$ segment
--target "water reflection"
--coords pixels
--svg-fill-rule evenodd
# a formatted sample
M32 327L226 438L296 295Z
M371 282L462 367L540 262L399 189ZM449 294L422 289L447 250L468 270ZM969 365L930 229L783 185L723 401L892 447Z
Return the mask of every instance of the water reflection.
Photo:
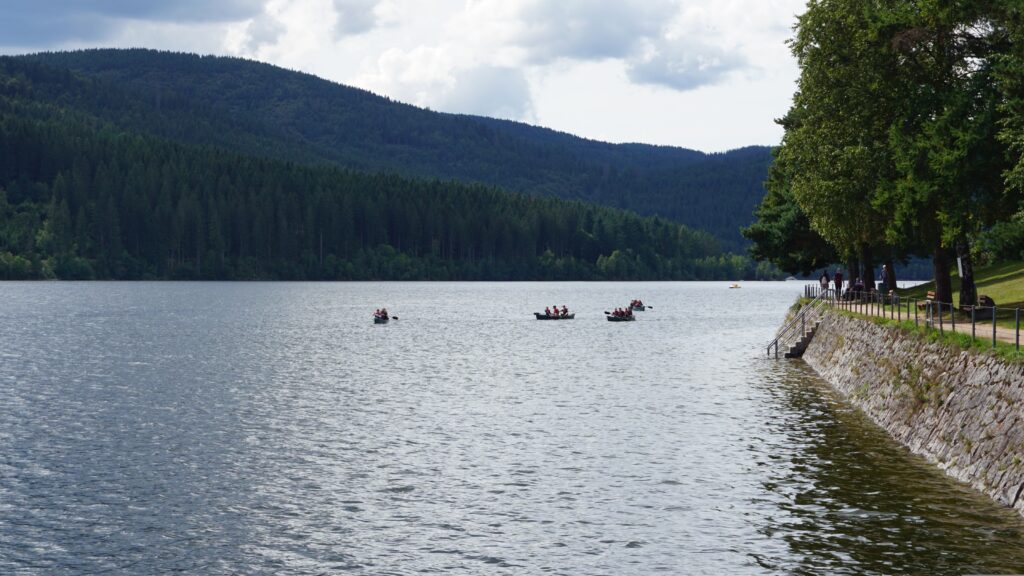
M763 534L787 543L788 558L762 559L764 565L782 568L796 574L871 574L915 573L922 574L1017 573L1024 571L1024 525L1014 511L996 506L985 497L942 474L923 459L910 455L860 412L844 402L803 363L772 366L764 390L772 396L781 412L771 426L782 442L772 446L758 463L770 471L762 485L775 505L775 513L764 518ZM762 456L766 449L757 446L755 453ZM789 565L793 557L801 559L796 566Z

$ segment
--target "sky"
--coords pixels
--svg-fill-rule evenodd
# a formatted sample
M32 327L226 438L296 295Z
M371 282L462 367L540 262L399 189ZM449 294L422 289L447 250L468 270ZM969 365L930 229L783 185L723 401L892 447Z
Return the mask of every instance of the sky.
M365 89L404 102L440 111L483 115L526 122L598 140L679 146L708 152L779 143L783 132L774 122L789 108L799 70L786 44L805 0L162 0L3 0L0 4L0 54L97 47L139 47L250 58Z

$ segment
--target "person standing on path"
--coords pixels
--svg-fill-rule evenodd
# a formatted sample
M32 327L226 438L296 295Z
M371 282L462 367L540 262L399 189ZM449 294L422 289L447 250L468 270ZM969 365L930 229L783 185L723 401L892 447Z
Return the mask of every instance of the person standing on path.
M835 286L836 294L837 298L842 296L842 285L843 275L841 269L837 269L833 277Z
M820 286L823 293L827 291L830 283L830 279L827 270L823 270L823 272L819 280Z

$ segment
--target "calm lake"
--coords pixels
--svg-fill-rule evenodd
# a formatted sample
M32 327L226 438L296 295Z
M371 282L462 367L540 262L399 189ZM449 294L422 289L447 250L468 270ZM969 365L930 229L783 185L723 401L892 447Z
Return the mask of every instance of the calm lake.
M0 283L0 573L383 574L944 574L1024 572L1024 521L911 455L838 397L803 362L767 360L764 349L802 283L746 283L736 291L724 283ZM631 323L609 323L602 313L636 297L654 306ZM530 313L563 303L578 313L573 321L537 322ZM382 305L400 319L377 327L370 315Z

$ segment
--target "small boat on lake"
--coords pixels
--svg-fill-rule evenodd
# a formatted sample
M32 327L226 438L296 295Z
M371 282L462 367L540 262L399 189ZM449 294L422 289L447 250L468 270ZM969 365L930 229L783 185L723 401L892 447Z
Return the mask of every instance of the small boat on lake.
M374 316L374 323L377 324L386 324L389 322L389 318L386 316Z
M735 283L734 283L729 286L730 289L737 289L742 287L739 284Z
M575 313L564 315L551 315L540 313L534 312L535 316L537 320L569 320L574 318Z
M390 318L389 314L386 308L381 308L374 311L374 324L387 324ZM397 319L397 317L394 318Z
M636 304L632 305L632 310L637 311L644 311L646 310L646 306L642 304Z
M606 317L608 321L613 322L620 322L635 321L635 317L631 315L623 316L616 316L609 313Z

